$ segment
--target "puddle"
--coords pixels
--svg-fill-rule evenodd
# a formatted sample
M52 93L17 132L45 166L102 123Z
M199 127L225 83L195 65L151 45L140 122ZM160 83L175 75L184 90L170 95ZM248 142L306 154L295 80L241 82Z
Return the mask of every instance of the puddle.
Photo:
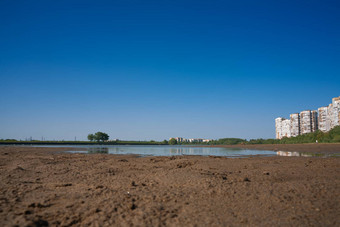
M96 154L107 154L130 155L136 155L141 157L148 156L166 156L189 155L214 156L229 157L239 158L254 157L282 156L309 157L340 157L340 153L332 153L324 154L326 153L304 152L280 151L257 150L253 150L237 148L209 147L190 146L176 145L139 145L100 145L96 146L92 145L70 145L66 146L56 145L45 145L33 147L66 147L71 149L65 152L73 153ZM73 151L72 148L77 148Z
M143 156L166 156L189 155L214 156L233 157L265 156L275 156L276 152L272 151L260 150L253 150L234 148L212 147L186 146L173 146L169 145L165 146L159 145L155 145L151 146L147 145L142 146L140 145L113 145L91 146L87 146L76 145L72 146L66 146L71 148L68 152L73 153L81 153L94 154L98 153L103 154L116 154L120 155L125 154ZM72 150L72 148L76 148L78 149ZM53 145L48 147L54 147Z

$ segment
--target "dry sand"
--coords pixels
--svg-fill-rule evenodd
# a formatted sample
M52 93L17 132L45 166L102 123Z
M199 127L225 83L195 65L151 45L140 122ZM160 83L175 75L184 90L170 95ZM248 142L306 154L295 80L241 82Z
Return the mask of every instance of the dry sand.
M176 226L238 226L242 225L255 226L340 226L340 158L271 157L233 158L189 156L165 157L150 157L122 156L102 154L72 154L60 153L65 148L38 148L18 147L0 147L0 226Z

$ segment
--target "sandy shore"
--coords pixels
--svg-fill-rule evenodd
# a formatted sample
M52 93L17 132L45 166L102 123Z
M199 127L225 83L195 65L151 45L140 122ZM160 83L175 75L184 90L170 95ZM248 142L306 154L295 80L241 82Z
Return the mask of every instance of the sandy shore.
M340 226L340 158L270 157L238 158L233 159L217 157L183 156L173 157L144 157L97 154L69 154L56 152L66 150L63 148L0 147L0 226L163 226L238 226L242 225L255 226Z

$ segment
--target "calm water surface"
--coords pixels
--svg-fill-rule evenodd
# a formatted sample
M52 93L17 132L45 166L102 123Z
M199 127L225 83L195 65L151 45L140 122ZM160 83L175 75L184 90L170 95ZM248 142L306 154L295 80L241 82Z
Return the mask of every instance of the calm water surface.
M54 146L36 146L39 147L73 147L78 149L82 148L85 150L74 150L70 149L69 153L96 153L119 154L131 154L145 156L163 156L186 155L193 155L212 156L216 156L237 157L258 155L267 156L272 156L277 155L275 151L255 150L249 150L233 148L208 147L188 146L160 146L154 145L150 146L146 145L110 145L92 146L94 145L86 146L79 145L69 146L60 146L56 145Z

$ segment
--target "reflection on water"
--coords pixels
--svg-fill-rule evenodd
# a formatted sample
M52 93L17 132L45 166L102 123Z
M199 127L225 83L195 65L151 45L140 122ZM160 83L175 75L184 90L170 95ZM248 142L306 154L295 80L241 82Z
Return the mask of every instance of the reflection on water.
M247 150L239 148L210 147L187 146L175 145L174 146L168 145L100 145L97 146L91 145L36 145L33 147L69 147L78 148L75 150L70 149L68 152L73 153L84 153L93 154L97 153L106 154L131 154L143 156L163 156L186 155L218 156L231 157L244 157L257 155L266 156L287 156L310 157L340 157L340 153L325 154L321 153L303 152L280 151L252 150Z
M103 154L107 154L109 153L109 149L105 147L97 147L93 148L88 148L88 153L90 154L99 153Z
M278 150L277 155L282 156L289 156L306 157L335 157L340 155L338 154L327 154L319 153L303 152L295 152L283 151L279 151Z
M87 153L91 154L95 153L116 154L132 154L144 156L163 156L186 155L191 155L214 156L237 157L242 157L255 155L259 155L272 156L277 154L273 151L257 150L248 150L231 148L215 147L209 147L187 146L161 146L153 145L155 146L139 145L117 145L87 146L75 146L67 146L70 147L74 147L78 148L76 152L71 150L68 152L75 153ZM80 148L84 148L84 151L79 151Z
M174 148L170 148L169 152L173 155L195 155L199 154L204 155L210 155L212 149L210 148L207 149L207 147L178 147ZM238 151L239 152L243 150L239 148L228 148L227 150L230 152L234 151ZM213 150L215 152L218 150ZM237 153L233 153L236 155L237 155Z

